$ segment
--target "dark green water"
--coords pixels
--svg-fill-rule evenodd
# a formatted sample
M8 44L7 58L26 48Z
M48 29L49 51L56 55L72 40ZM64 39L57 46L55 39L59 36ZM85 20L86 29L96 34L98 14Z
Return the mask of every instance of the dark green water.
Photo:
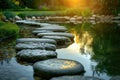
M90 23L75 24L71 23L66 23L68 24L61 24L59 25L63 25L68 28L68 31L73 34L74 34L75 38L75 42L66 48L57 49L58 54L58 58L70 59L78 61L82 63L85 68L86 71L84 75L89 76L94 76L105 79L106 80L110 79L113 76L120 75L120 36L119 38L120 32L120 26L117 25L119 24L108 23L110 24L104 23L94 24L94 25ZM34 72L32 66L30 65L24 64L16 60L15 55L16 55L15 48L15 39L10 39L4 42L0 42L0 80L38 80L37 78L33 76ZM19 37L35 37L30 33L32 28L22 28L20 35L22 35ZM42 80L44 79L39 79Z

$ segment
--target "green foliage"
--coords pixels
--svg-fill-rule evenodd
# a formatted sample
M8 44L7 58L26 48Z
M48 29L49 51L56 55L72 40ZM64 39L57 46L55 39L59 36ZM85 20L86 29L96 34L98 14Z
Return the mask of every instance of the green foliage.
M5 38L11 36L15 35L13 36L17 35L17 34L19 31L19 29L17 25L11 23L7 23L3 22L0 21L0 38L4 39Z
M0 9L2 10L11 9L15 9L19 7L13 3L12 0L0 0Z
M7 11L3 12L3 15L6 16L7 19L14 18L15 16L16 15L12 12L10 11Z

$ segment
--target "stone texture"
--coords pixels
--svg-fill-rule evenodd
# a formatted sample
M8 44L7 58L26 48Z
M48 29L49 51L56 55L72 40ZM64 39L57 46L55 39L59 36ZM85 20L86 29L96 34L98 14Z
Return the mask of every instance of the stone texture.
M55 32L53 33L39 33L38 35L39 37L46 36L62 36L67 37L71 39L73 42L74 36L70 33L65 33L59 32Z
M27 50L22 50L18 52L16 56L18 60L21 60L29 62L34 62L38 61L52 58L56 58L57 57L57 53L54 51L50 51L35 49L36 50L25 49Z
M36 35L36 34L41 33L49 33L54 31L48 30L33 30L32 33Z
M88 76L79 76L75 75L77 76L68 76L56 77L49 80L102 80L104 79L100 79L95 77L90 76L92 77Z
M71 75L80 74L84 72L84 68L82 64L76 61L64 59L47 59L49 60L40 61L35 63L33 66L35 74L35 75L46 78L49 78L57 76L67 75Z
M52 39L46 39L34 38L21 38L16 40L17 43L21 43L34 42L38 42L45 43L56 44L56 41Z
M64 45L72 43L71 42L71 41L68 37L60 36L44 36L41 38L48 39L54 39L57 43L59 45Z
M48 25L50 26L46 26L39 28L34 29L37 30L50 30L56 32L64 32L68 30L65 28L66 27L55 25Z
M115 76L110 79L111 80L120 80L120 76Z
M19 51L23 49L37 49L46 50L50 50L55 51L56 50L56 46L52 44L46 43L38 43L40 42L36 43L30 42L28 43L18 43L16 46L16 50Z

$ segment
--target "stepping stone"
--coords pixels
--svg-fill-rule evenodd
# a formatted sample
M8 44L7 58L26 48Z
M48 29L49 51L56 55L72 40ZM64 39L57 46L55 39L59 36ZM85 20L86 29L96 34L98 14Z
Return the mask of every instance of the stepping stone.
M41 28L42 27L47 26L51 26L53 24L45 23L40 23Z
M50 30L56 32L64 32L68 30L65 28L66 27L55 25L48 25L50 26L46 26L39 28L34 29L37 30Z
M24 24L32 26L39 26L39 28L41 23L32 21L25 21Z
M31 32L36 35L36 34L41 33L52 33L54 31L48 30L35 30Z
M56 46L52 44L46 43L38 43L40 42L36 43L30 42L28 43L18 43L16 46L16 50L19 51L23 49L37 49L46 50L50 50L55 51L56 50Z
M25 49L27 50L22 50L18 52L16 56L18 60L20 60L30 62L34 62L38 61L52 58L56 58L57 57L57 53L54 51L50 51L35 49L36 50Z
M48 39L54 39L56 41L58 45L69 44L71 43L71 41L68 37L60 36L44 36L41 38Z
M65 59L50 59L46 60L37 62L33 65L34 71L36 76L44 77L45 78L49 78L57 76L69 75L73 75L80 74L84 72L84 68L82 64L76 61Z
M24 24L25 21L26 23L26 20L17 20L16 23L19 24Z
M40 33L36 34L39 36L37 37L48 36L62 36L70 38L73 42L74 36L72 34L68 33L56 32L52 33Z
M32 26L39 26L40 28L41 23L33 21L25 20L19 20L15 22L18 24L24 24Z
M19 38L21 39L17 39L16 42L17 43L22 43L35 42L48 43L52 44L56 44L56 41L52 39L46 39L34 38Z
M120 76L115 76L110 79L111 80L120 80Z
M60 77L56 77L49 80L102 80L104 79L100 79L95 77L90 76L92 77L88 76L64 76Z

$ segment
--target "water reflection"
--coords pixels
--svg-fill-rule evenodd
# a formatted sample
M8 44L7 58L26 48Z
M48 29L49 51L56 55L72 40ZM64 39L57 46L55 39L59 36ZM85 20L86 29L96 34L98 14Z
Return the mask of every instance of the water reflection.
M91 65L88 66L92 66L89 68L88 68L85 66L87 68L85 69L90 71L90 68L91 68L92 72L93 70L92 74L100 77L106 79L106 80L109 79L109 76L113 76L120 75L120 63L119 65L120 57L120 39L119 35L120 31L120 27L116 24L110 23L102 23L91 25L93 24L87 23L84 23L80 24L61 24L64 25L69 29L69 32L73 33L75 36L75 43L68 47L69 50L74 52L74 57L79 51L79 54L86 55L88 59L88 56L90 60L90 63L89 60L86 62ZM90 73L86 72L88 76L89 75L92 73ZM78 59L75 59L80 61L81 62L83 61L79 59ZM84 62L83 65L86 65ZM80 58L82 57L77 57ZM69 53L71 53L70 51Z

